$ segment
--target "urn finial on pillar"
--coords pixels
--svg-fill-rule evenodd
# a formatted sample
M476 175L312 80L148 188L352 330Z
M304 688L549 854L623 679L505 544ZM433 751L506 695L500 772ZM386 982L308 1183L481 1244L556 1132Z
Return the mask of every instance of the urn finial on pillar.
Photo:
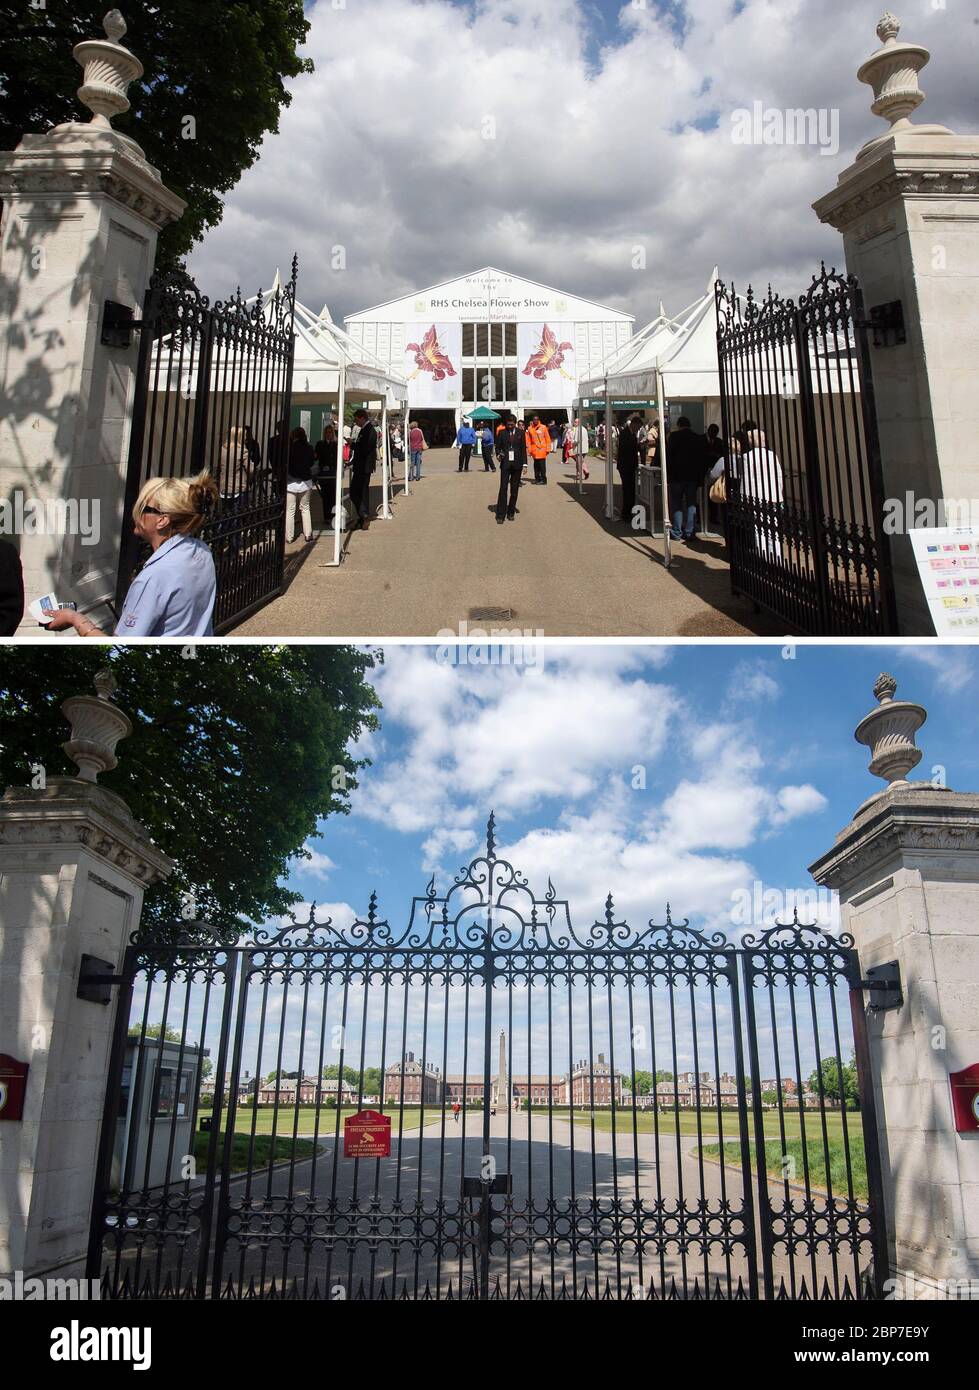
M936 125L916 126L909 118L925 99L925 94L919 87L918 74L930 60L930 51L921 45L897 42L902 22L886 10L875 30L883 45L858 70L858 80L872 86L874 92L873 113L890 123L887 135L875 137L860 153L865 153L896 133L905 130L918 134L950 133L945 127Z
M97 695L82 695L70 697L63 702L62 711L71 726L71 737L61 747L77 766L79 779L96 784L99 773L112 770L117 764L115 749L120 740L132 732L131 720L113 703L112 697L117 683L109 670L102 670L93 678Z
M103 18L103 27L108 39L85 40L74 47L73 55L84 71L83 85L78 89L78 97L93 113L90 124L110 130L112 117L125 113L131 108L126 93L130 83L143 75L144 69L140 62L120 41L127 28L124 18L118 9L112 9Z
M915 745L915 735L927 718L927 711L919 704L894 700L898 684L890 674L882 673L875 682L873 690L879 706L861 720L855 731L855 739L871 749L870 771L887 782L890 787L908 785L906 774L921 761L922 753Z

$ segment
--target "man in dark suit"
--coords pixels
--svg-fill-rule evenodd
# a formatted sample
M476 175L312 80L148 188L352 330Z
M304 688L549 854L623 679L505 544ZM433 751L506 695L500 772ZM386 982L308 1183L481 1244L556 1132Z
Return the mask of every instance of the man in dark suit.
M526 445L524 433L516 429L514 417L509 417L505 426L496 436L495 449L499 463L500 481L496 512L497 523L502 525L505 519L515 519L516 503L523 469L527 462Z
M360 409L354 413L354 422L360 428L351 450L351 474L349 488L350 501L354 511L354 519L350 529L355 529L359 526L366 531L369 527L371 514L370 499L370 478L376 467L377 459L377 431L366 410Z
M667 441L667 464L670 510L673 522L672 539L689 541L695 538L700 489L703 485L710 460L706 438L692 431L690 420L680 416Z
M637 417L631 417L618 436L617 468L620 475L622 492L621 521L631 527L635 505L637 477L640 455L640 449L638 439L639 421Z

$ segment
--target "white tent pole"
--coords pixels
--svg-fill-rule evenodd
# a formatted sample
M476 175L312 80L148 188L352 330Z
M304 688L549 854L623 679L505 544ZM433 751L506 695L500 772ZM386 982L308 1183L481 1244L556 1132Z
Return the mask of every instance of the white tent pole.
M343 512L343 459L345 399L345 382L346 360L341 354L339 378L338 410L337 478L336 487L336 506L334 522L334 551L333 566L339 566L341 559Z
M580 452L582 424L584 414L583 399L579 399L575 404L571 423L572 439L576 463L576 477L577 491L579 496L583 495L583 477L585 461ZM577 426L574 422L575 418L580 422Z
M669 569L672 563L671 520L669 509L668 480L666 446L666 405L662 372L657 363L656 376L660 424L659 438L664 534L664 566Z
M382 400L382 436L383 442L382 465L382 507L379 519L393 519L389 501L390 485L390 454L388 432L387 390Z
M605 405L605 468L606 502L605 515L608 520L614 519L614 499L612 477L612 413L608 377L604 378Z
M402 417L403 448L404 456L404 488L405 496L410 495L409 472L410 464L409 431L408 401L407 395L403 402Z

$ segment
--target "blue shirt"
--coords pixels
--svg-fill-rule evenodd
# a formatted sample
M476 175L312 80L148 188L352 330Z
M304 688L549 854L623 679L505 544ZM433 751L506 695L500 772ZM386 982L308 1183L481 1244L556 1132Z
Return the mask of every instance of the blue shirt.
M458 432L458 441L459 445L475 445L476 441L476 431L470 426L461 426Z
M483 449L488 448L492 449L494 442L493 433L488 425L483 428L481 436L481 445Z
M131 585L126 597L115 635L123 637L150 636L213 636L213 613L216 595L216 572L210 549L203 540L185 535L176 535L167 540L153 553Z

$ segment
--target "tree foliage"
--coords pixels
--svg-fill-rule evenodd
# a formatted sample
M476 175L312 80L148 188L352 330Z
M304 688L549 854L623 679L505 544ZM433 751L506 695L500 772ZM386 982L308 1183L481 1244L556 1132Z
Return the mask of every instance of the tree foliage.
M827 1101L839 1105L841 1100L840 1068L835 1057L822 1058L821 1071L814 1070L809 1077L809 1086L814 1095L820 1093L820 1072L822 1076L822 1092ZM855 1058L855 1054L851 1054L850 1059L842 1064L842 1092L845 1102L845 1109L852 1110L859 1110L859 1086Z
M124 7L128 30L122 41L144 65L144 77L129 86L130 112L113 120L114 129L135 139L168 186L189 203L184 216L162 232L157 267L167 269L178 262L207 229L222 220L222 199L256 158L265 133L277 131L280 110L291 102L284 80L312 70L312 61L298 55L308 29L302 0L167 0ZM102 19L110 5L104 0L50 0L41 8L22 0L0 0L0 28L5 38L0 55L0 148L14 148L25 133L41 133L62 122L88 120L89 114L76 98L82 71L71 54L75 43L103 36Z
M349 751L350 742L377 725L378 698L367 680L377 656L348 646L227 646L106 648L53 642L47 647L0 647L0 786L30 784L33 765L41 765L48 780L77 771L60 749L69 731L60 705L67 696L92 692L94 674L108 664L118 684L114 702L131 718L134 732L117 746L118 767L100 777L100 784L120 795L160 848L177 862L171 878L147 890L142 925L185 916L188 894L196 907L192 915L233 936L246 924L284 913L300 896L282 883L289 859L306 854L303 847L324 817L349 811L349 793L364 762Z

